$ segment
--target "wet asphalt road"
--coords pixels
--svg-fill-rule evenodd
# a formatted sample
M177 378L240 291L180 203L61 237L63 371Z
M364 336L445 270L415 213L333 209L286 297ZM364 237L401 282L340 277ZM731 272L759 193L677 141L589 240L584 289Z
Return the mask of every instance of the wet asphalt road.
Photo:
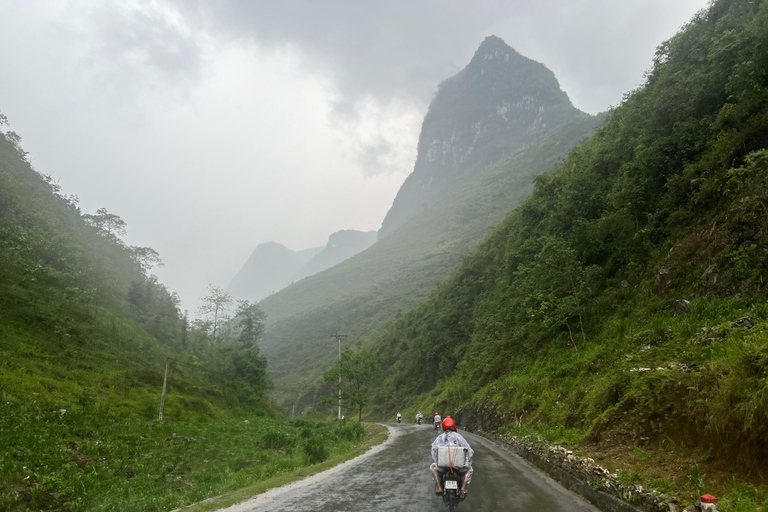
M296 511L328 512L345 511L363 512L372 511L447 511L441 499L434 495L429 466L432 461L430 449L437 432L427 425L395 424L389 425L392 438L380 451L354 461L322 478L312 478L283 489L276 489L247 502L225 509L229 512ZM510 455L500 447L479 437L461 431L474 450L473 466L474 474L467 498L459 506L459 511L598 512L595 508L566 490L515 455Z

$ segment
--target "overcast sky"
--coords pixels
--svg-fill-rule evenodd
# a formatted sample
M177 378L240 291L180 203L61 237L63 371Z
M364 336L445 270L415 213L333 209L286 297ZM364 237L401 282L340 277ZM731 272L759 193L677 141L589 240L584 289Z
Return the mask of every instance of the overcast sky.
M497 35L524 55L547 64L577 107L593 114L620 103L623 93L640 85L656 48L708 3L704 0L466 0L306 1L196 0L0 0L0 107L22 139L36 169L58 177L65 193L78 195L84 213L104 207L128 222L128 244L154 247L167 265L157 275L194 310L208 282L225 287L258 243L275 240L295 250L325 245L328 235L341 229L377 230L401 183L412 169L421 121L438 83L463 68L486 35Z

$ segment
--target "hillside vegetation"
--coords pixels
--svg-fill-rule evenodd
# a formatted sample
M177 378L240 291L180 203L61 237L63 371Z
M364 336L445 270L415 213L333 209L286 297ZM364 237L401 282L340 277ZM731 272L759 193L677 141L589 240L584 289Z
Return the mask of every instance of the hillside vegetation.
M568 150L588 136L601 120L575 109L549 69L515 52L500 39L491 36L483 42L466 68L440 85L424 120L414 169L401 188L373 246L337 266L302 280L259 303L269 316L269 324L261 346L270 363L271 374L282 397L293 399L316 381L334 358L334 345L328 336L337 332L348 334L350 344L366 338L413 306L457 267L475 246L518 202L531 192L534 177L552 169ZM313 405L310 396L303 403Z
M191 325L178 309L179 300L148 272L160 259L151 248L127 247L120 239L126 228L121 218L102 209L92 215L81 213L76 197L63 195L55 180L33 170L15 132L0 130L0 399L0 510L110 510L133 511L167 510L347 453L363 439L364 431L356 425L345 426L320 419L301 423L288 422L266 395L269 385L265 360L255 345L234 328L230 337L213 338L205 321ZM157 421L166 363L170 365L164 422ZM0 126L8 122L0 113Z
M721 486L733 475L761 483L768 449L768 210L768 1L718 0L658 49L643 86L628 94L588 142L574 149L555 172L537 177L533 194L504 219L449 279L390 327L374 344L386 364L387 381L376 398L381 416L410 407L456 414L472 427L513 432L533 428L555 440L591 444L596 451L625 447L630 461L638 462L640 452L658 450L662 455L640 480L671 492L685 480L664 464L676 450L684 455L680 470L721 475Z

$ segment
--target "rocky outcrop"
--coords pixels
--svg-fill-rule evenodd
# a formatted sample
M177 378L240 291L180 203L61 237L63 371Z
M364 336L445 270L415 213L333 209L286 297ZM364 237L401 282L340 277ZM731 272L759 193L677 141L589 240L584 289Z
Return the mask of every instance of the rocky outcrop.
M498 37L490 36L482 42L469 64L459 73L440 84L423 123L418 145L417 159L412 173L403 184L379 230L379 238L389 235L431 202L440 198L451 184L462 176L475 171L474 166L477 162L497 160L504 154L516 148L521 149L533 140L563 125L589 116L575 108L551 71L542 64L522 56Z

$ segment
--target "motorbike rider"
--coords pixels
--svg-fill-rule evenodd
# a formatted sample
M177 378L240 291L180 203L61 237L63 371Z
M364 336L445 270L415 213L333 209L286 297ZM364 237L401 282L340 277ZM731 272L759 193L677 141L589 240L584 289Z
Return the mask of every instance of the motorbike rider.
M442 419L440 415L436 412L435 411L433 418L433 425L435 430L439 429L441 424Z
M422 423L424 418L423 414L419 411L418 410L416 417L416 421L419 425L420 424Z
M397 422L400 423L402 419L402 416L400 412L398 412L397 415Z
M446 416L442 423L443 433L438 436L432 444L432 457L434 461L431 465L430 469L436 485L435 490L436 494L443 495L443 490L441 485L443 472L437 465L437 452L439 446L458 447L463 447L468 449L469 463L469 468L459 469L458 471L462 478L461 488L459 495L462 498L466 497L467 492L466 487L471 481L473 473L472 463L473 451L469 444L456 430L455 422L450 416Z

